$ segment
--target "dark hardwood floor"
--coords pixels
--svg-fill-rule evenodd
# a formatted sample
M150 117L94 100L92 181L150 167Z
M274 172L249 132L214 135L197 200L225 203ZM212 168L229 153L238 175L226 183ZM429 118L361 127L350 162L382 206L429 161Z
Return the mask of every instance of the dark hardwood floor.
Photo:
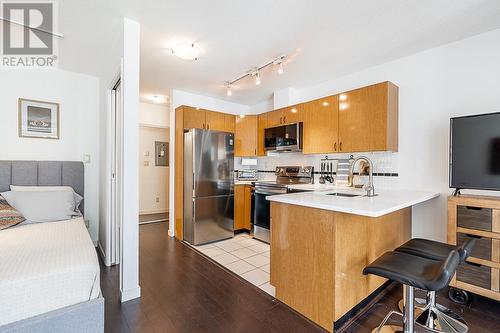
M101 265L101 286L105 301L105 332L112 332L249 332L325 332L325 331L259 289L213 263L189 247L167 236L167 223L140 225L140 281L142 298L121 304L119 298L118 267L109 268ZM470 307L461 307L454 304L442 295L438 301L462 314L469 324L471 333L500 332L500 303L479 298L474 301ZM383 318L388 311L394 308L401 295L400 286L394 286L382 300L343 331L349 333L359 333L370 332Z

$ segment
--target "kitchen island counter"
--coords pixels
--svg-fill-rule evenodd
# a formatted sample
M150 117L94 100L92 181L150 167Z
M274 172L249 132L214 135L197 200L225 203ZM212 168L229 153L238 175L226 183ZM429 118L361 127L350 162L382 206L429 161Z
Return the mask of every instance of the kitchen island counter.
M323 191L294 193L267 197L271 205L271 241L270 282L276 289L276 298L331 332L359 310L358 305L384 286L385 279L373 275L363 276L363 268L387 251L392 251L411 238L412 206L437 197L438 193L413 191L380 191L376 197L365 197L362 190L332 188ZM326 195L336 191L349 194L362 194L355 197L341 197Z
M438 197L440 193L409 190L378 190L376 197L366 197L366 191L360 189L356 189L341 187L337 188L333 187L325 188L308 186L309 188L297 186L294 188L308 190L312 192L303 192L272 196L266 197L269 201L320 209L364 216L373 217L379 217L396 211L405 208L413 206L432 199ZM353 195L359 195L353 197L331 196L330 193L337 193Z

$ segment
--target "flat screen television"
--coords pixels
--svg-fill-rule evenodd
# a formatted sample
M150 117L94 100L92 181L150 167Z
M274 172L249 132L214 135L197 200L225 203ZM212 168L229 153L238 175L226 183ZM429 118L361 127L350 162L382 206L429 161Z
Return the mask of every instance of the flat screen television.
M450 127L450 175L449 184L451 188L464 189L500 190L500 113L495 113L451 118Z

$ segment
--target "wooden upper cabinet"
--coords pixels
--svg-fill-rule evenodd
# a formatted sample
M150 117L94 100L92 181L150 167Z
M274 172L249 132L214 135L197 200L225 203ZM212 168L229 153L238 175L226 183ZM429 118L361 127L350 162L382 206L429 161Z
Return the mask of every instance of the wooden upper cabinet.
M299 104L280 109L282 110L283 118L282 123L285 124L303 122L304 104Z
M257 146L257 155L260 156L265 156L266 152L264 146L264 139L265 135L264 133L265 129L267 126L268 115L269 114L266 113L258 115L258 122L257 141L258 145Z
M398 151L398 87L389 81L381 83L339 94L339 151L344 152L390 151Z
M207 129L219 131L225 131L225 117L224 113L205 110L205 128Z
M224 115L224 120L225 124L224 127L224 131L227 132L234 133L235 131L235 125L236 117L235 115L225 114Z
M267 124L266 126L267 128L279 126L283 123L283 111L282 109L278 109L278 110L267 112Z
M338 94L308 102L303 104L303 154L333 153L338 151L339 147L338 140Z
M248 115L244 117L236 117L235 134L235 156L243 157L250 156L257 156L257 148L258 116L254 115Z
M183 116L184 122L183 127L184 129L197 128L204 129L206 120L205 117L205 111L193 107L189 107L185 106L186 107L182 107L183 112Z

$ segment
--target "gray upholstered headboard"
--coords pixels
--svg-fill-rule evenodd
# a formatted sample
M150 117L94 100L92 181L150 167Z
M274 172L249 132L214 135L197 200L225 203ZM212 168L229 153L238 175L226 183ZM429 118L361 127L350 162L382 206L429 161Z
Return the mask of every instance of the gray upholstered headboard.
M31 186L71 186L75 192L84 197L84 167L83 162L63 161L0 161L0 192L9 191L10 185ZM80 205L80 211L84 214L84 200Z

